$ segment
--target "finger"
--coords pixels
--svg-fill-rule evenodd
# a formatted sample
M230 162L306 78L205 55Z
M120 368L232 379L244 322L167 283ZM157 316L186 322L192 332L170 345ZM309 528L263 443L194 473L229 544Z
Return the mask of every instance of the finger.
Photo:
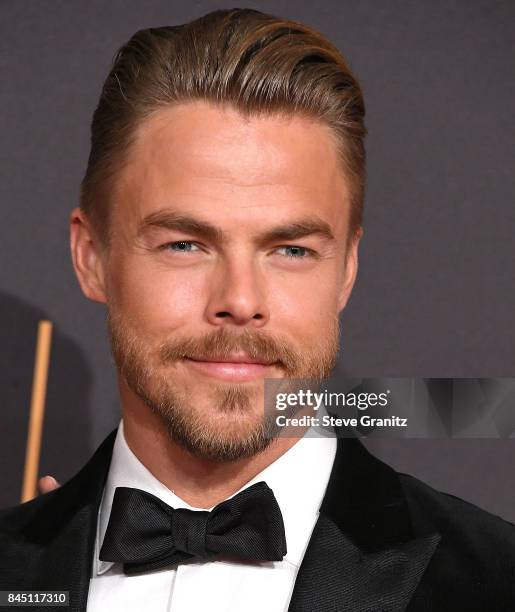
M48 475L39 479L38 483L38 487L40 494L44 494L52 491L60 487L60 485L53 476Z

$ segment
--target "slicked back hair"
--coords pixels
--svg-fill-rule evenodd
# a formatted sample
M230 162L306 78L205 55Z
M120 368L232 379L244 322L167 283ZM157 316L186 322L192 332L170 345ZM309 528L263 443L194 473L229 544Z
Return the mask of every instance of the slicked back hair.
M361 88L338 49L317 31L305 25L249 9L231 9L214 11L186 24L145 29L136 32L117 53L103 87L91 126L91 148L86 172L81 185L80 202L103 246L109 245L109 194L113 179L123 164L138 126L154 112L178 103L199 100L232 106L246 117L268 114L298 114L320 121L333 131L350 192L349 237L361 229L365 178L365 109Z

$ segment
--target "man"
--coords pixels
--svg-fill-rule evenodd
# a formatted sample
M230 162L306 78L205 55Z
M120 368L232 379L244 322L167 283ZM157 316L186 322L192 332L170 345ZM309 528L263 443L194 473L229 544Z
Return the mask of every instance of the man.
M349 299L357 271L364 179L364 108L361 89L337 49L311 28L249 10L217 11L186 25L140 31L121 50L107 79L92 123L92 146L79 206L71 215L71 256L80 285L87 298L105 304L118 376L123 419L80 473L60 488L0 515L0 590L69 591L71 610L341 610L345 611L508 610L515 604L515 528L502 520L395 471L369 455L357 439L274 436L264 409L264 379L324 379L334 367L338 346L338 316Z

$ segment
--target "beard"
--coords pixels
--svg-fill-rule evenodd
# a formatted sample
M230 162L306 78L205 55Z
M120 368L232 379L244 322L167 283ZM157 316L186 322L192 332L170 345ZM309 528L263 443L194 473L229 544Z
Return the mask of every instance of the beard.
M225 326L201 336L184 338L174 337L163 341L152 343L134 327L130 325L128 320L109 306L107 321L113 355L118 370L132 392L152 411L159 416L170 438L196 457L210 461L229 462L248 458L265 450L280 433L275 421L276 411L265 409L263 386L255 384L260 380L245 383L211 382L206 387L205 409L194 398L201 382L189 386L176 380L170 368L186 358L200 360L227 357L234 352L243 351L253 359L273 363L281 368L283 375L278 382L293 393L298 379L311 379L319 382L328 377L335 365L339 343L339 319L336 315L324 335L317 338L316 344L297 349L289 341L273 337L263 331L246 329L236 334ZM264 407L256 413L256 407L260 404Z

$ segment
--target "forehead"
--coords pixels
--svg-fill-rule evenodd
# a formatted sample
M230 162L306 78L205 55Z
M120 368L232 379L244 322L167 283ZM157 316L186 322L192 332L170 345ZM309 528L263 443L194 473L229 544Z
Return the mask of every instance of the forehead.
M158 110L139 126L127 157L127 162L116 179L113 215L133 226L148 214L168 208L178 212L198 213L210 220L245 223L265 223L272 211L275 216L312 213L324 218L332 225L343 225L348 215L349 193L334 135L328 126L300 115L263 115L247 118L232 107L215 105L202 101L193 101Z

